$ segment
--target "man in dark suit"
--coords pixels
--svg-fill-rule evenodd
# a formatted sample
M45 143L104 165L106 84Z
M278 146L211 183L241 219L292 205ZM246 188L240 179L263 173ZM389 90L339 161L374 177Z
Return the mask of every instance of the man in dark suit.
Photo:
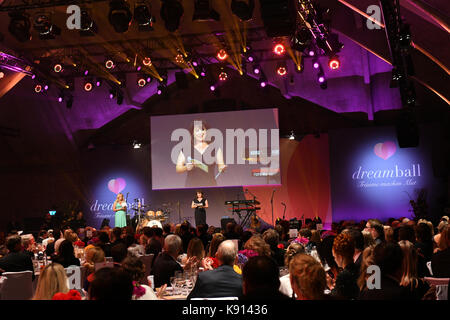
M34 269L31 257L27 253L23 252L21 236L14 235L7 238L6 243L7 248L9 252L6 256L0 259L0 268L5 272L17 272L31 270L33 273L32 277L34 281Z
M154 276L154 282L155 288L162 286L164 284L170 285L170 277L173 277L176 271L183 271L183 269L177 261L178 255L182 249L182 241L180 237L176 235L168 235L164 241L164 246L163 251L156 258L151 272Z
M199 273L195 286L187 298L188 300L194 298L209 298L232 297L240 297L242 294L242 276L234 271L233 266L237 258L237 249L233 241L227 240L222 242L219 246L216 256L219 262L220 266L213 270L206 271Z

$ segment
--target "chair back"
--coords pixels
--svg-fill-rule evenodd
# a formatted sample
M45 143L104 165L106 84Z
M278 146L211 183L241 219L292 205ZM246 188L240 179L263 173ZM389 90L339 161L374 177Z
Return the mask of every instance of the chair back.
M151 274L153 258L154 258L154 254L147 254L149 255L145 255L139 256L139 258L143 263L145 266L145 276L146 278Z
M30 300L33 295L32 277L33 271L22 271L20 272L5 272L1 275L5 277L5 278L1 287L1 293L0 291L1 300Z
M436 288L436 299L439 300L448 300L448 290L450 279L450 278L439 278L425 277L424 280L431 286L435 286Z
M95 271L97 271L103 268L112 268L114 267L114 263L112 262L102 262L98 263L95 263L94 266Z

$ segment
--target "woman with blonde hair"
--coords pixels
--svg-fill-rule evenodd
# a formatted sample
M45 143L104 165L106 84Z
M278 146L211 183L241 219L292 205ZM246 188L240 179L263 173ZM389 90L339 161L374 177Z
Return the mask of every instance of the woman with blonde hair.
M113 204L113 210L115 213L115 227L120 227L118 228L126 227L126 215L127 205L124 199L124 197L122 193L118 193L116 199Z
M105 255L103 250L99 247L91 245L89 245L85 250L85 263L84 265L87 269L87 273L89 274L95 271L95 264L98 263L105 262Z
M51 300L56 293L67 293L69 290L68 285L68 281L67 277L66 272L62 265L57 263L51 263L44 268L41 272L39 278L36 290L34 295L33 300Z
M407 288L411 291L413 296L418 300L422 298L429 288L426 282L418 278L418 254L417 250L414 246L414 244L407 240L400 240L399 244L403 252L402 275L400 285Z
M269 244L266 243L263 238L259 235L254 235L244 244L244 249L248 250L252 250L256 252L259 256L265 255L269 257L271 257L271 252Z
M305 249L303 245L295 242L290 244L286 250L284 262L289 271L289 265L294 256L301 253L305 253ZM294 293L291 286L289 273L286 274L281 276L280 279L280 286L279 291L289 297L293 297Z
M374 245L372 245L365 248L362 254L361 266L360 273L358 280L357 279L357 284L361 292L366 288L367 284L368 275L367 272L368 267L374 264L374 258L373 253Z

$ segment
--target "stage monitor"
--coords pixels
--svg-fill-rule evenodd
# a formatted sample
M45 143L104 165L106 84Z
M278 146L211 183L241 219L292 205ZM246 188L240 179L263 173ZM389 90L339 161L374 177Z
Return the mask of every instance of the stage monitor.
M159 116L151 116L151 152L152 190L167 189L198 188L235 186L272 185L281 185L279 162L279 141L278 108L224 112Z

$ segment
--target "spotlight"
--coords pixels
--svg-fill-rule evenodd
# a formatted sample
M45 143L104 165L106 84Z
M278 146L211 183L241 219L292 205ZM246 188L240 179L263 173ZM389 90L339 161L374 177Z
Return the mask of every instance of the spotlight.
M108 69L113 69L115 66L114 62L110 59L105 62L105 67Z
M151 66L152 64L151 58L147 57L145 57L142 62L143 64L143 65L147 66Z
M30 77L33 79L37 78L36 77L36 75L34 74Z
M160 13L161 17L165 22L165 27L168 31L172 32L176 31L179 27L181 18L184 12L183 6L181 4L178 0L162 0L161 8Z
M310 57L315 56L315 51L313 49L309 49L311 50L308 50L308 54Z
M112 89L110 89L109 92L109 97L110 99L114 99L116 96L116 90Z
M142 147L141 146L142 144L137 142L137 140L134 140L133 143L133 147L134 149L138 149Z
M31 25L30 21L27 15L23 13L17 12L10 12L9 15L11 18L8 29L11 34L20 42L25 42L31 40L32 36L30 31Z
M207 21L214 20L219 21L220 19L220 14L211 7L210 0L195 0L194 5L194 12L193 16L192 21Z
M84 72L84 76L87 76L89 74L89 70L85 70Z
M232 0L231 3L231 10L233 14L243 21L247 21L251 19L252 19L254 9L255 5L254 0L248 0L248 2L247 2L240 0Z
M318 82L320 83L324 83L325 81L325 77L323 75L319 75L318 78Z
M165 95L163 96L167 95L167 88L165 84L164 83L160 83L157 87L157 94L160 95Z
M227 59L228 55L226 50L225 49L221 49L217 52L216 56L218 60L223 61Z
M37 93L40 93L42 90L42 86L40 84L36 84L38 85L35 85L34 91Z
M226 72L222 70L219 74L219 80L222 81L226 81L228 77L227 73Z
M84 89L87 93L88 92L92 91L93 87L92 82L89 80L87 80L84 85Z
M49 14L38 14L35 19L34 22L34 28L39 34L39 38L42 40L49 40L54 39L61 34L61 29L55 25L51 22L51 19Z
M265 87L266 87L268 83L267 84L267 79L264 73L261 72L261 77L260 75L259 81L260 87L264 88Z
M49 87L48 85L45 85L44 88L45 91L47 91Z
M295 140L295 136L293 131L292 130L288 138L290 140Z
M117 33L123 33L127 31L131 23L132 18L132 14L130 10L129 5L126 1L122 0L112 0L109 5L110 5L109 16L109 22Z
M62 71L63 69L61 64L55 64L53 69L54 71L54 72L58 73Z
M284 54L286 50L284 45L280 43L279 43L274 46L273 51L276 55L282 55Z
M287 73L287 67L285 63L279 63L276 70L278 75L281 76L285 76Z
M89 14L90 13L86 10L82 10L81 13L81 25L80 36L93 36L98 32L98 28L97 26Z
M63 97L61 96L58 97L58 102L61 103L63 102Z
M182 54L180 53L178 53L175 57L175 62L179 64L183 64L184 62L184 58Z
M96 87L100 87L102 84L102 79L101 78L97 78L95 82Z
M330 69L335 70L339 68L340 66L340 59L339 61L338 56L334 55L336 56L331 57L329 60L328 64L330 68Z
M142 75L143 76L139 76L137 82L138 86L140 87L144 87L147 83L146 77Z
M145 1L143 1L136 4L134 11L134 18L137 22L139 31L149 31L153 30L153 23L155 20L153 16L152 18L151 12L151 8L150 4L147 5Z
M210 87L210 91L215 91L216 87L216 85L215 84L211 84Z
M203 65L200 69L200 76L205 77L206 75L206 69Z
M320 65L318 61L317 60L313 60L313 68L315 69L319 69Z
M261 73L261 69L259 65L254 65L253 68L253 73L255 74L259 74Z
M292 36L291 41L291 47L295 50L301 52L305 51L309 46L311 41L311 33L307 27L303 27L301 28L295 32L294 36Z

